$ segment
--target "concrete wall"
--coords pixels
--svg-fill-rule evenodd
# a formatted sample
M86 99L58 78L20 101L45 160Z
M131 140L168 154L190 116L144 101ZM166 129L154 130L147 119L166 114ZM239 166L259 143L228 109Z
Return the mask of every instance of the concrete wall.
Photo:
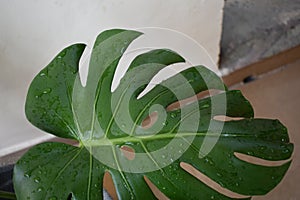
M250 64L254 63L296 46L300 44L300 0L225 0L223 30L221 46L221 58L220 67L225 75Z

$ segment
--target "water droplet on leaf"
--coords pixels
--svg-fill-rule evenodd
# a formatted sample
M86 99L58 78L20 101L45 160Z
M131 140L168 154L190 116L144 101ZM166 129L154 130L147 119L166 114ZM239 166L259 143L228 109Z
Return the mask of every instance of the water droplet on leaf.
M66 55L66 51L62 51L60 54L61 57L64 57Z
M122 55L125 51L126 49L126 47L123 47L120 52L121 52Z
M53 90L50 88L48 88L44 90L43 93L43 94L47 94L51 92Z
M206 163L208 163L213 166L214 164L214 163L210 158L206 157L205 160Z
M260 146L260 150L265 150L266 148L266 146Z
M41 77L46 76L46 73L43 73L43 72L38 75Z
M37 176L34 180L34 182L39 183L40 182L40 178L38 177Z
M205 104L200 107L204 108L208 108L209 106L209 104Z
M174 118L178 115L176 113L171 113L171 118Z
M289 153L291 151L289 149L286 149L282 150L282 153Z

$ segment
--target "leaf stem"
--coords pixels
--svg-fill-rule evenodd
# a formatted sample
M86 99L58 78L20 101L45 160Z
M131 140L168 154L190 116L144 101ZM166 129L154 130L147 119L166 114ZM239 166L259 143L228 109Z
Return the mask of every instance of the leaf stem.
M10 192L2 191L0 191L0 198L8 199L15 200L17 199L15 194Z

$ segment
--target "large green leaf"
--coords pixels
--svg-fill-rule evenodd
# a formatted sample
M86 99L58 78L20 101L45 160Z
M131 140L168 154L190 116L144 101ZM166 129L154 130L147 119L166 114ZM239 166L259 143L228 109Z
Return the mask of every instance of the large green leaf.
M182 57L173 51L165 49L157 49L141 54L133 60L116 90L111 92L112 81L119 62L129 44L142 34L136 31L118 30L108 30L98 36L94 45L89 66L89 73L86 86L82 87L78 74L78 64L85 47L83 44L76 44L66 48L46 67L33 79L28 92L25 109L28 120L38 128L60 137L77 139L80 143L79 147L53 142L40 144L30 149L17 163L14 170L14 186L18 199L102 199L102 189L104 173L109 172L112 176L119 199L156 199L145 181L145 176L162 192L170 199L232 199L223 193L200 181L182 168L182 163L187 163L219 185L233 192L243 195L244 200L254 195L263 195L273 189L281 180L289 167L293 146L289 141L286 128L277 120L261 119L254 119L252 107L239 91L228 91L218 76L203 66L195 66L183 71L172 77L163 81L139 99L139 94L147 87L154 76L166 66L185 61ZM216 89L224 92L198 100L174 110L166 109L172 103L209 89ZM284 164L273 166L248 162L238 156L237 153L244 154L266 160L275 161L287 160ZM152 113L157 113L157 119L150 128L142 128L141 123ZM238 120L225 122L214 119L217 115L243 118ZM121 149L125 146L134 151L135 158L129 159Z

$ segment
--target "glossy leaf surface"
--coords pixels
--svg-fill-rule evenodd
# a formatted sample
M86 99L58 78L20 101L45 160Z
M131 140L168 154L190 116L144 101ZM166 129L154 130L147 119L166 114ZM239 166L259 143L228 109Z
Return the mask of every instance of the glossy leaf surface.
M60 143L42 143L30 149L16 164L14 172L14 184L18 199L102 199L102 189L104 173L110 172L120 199L156 199L145 181L145 176L166 196L171 199L231 199L231 196L215 189L191 175L181 167L181 163L187 163L217 184L228 190L242 195L240 199L247 199L254 195L263 195L273 189L281 180L289 167L293 146L289 141L286 128L277 120L261 119L254 119L252 107L239 91L228 91L218 76L203 66L195 66L181 72L163 81L139 99L139 94L147 87L154 76L167 66L184 61L182 57L173 51L165 49L156 49L137 56L131 63L126 73L115 91L111 92L111 86L115 71L122 56L131 42L142 34L138 32L123 30L108 30L98 36L94 45L89 66L89 73L86 86L82 87L78 74L78 64L86 45L76 44L66 48L34 78L29 89L26 102L26 116L31 123L43 130L60 137L78 140L82 144L78 147ZM222 93L200 99L174 110L166 108L173 103L209 89L221 90ZM237 153L271 161L287 160L284 164L273 166L250 163L240 158ZM150 128L144 128L140 125L152 113L156 113L157 119ZM222 122L213 118L215 116L240 117L242 119ZM136 156L129 160L122 150L124 146L134 151ZM205 148L208 143L212 148ZM144 156L141 163L140 154ZM160 154L154 153L161 150Z

